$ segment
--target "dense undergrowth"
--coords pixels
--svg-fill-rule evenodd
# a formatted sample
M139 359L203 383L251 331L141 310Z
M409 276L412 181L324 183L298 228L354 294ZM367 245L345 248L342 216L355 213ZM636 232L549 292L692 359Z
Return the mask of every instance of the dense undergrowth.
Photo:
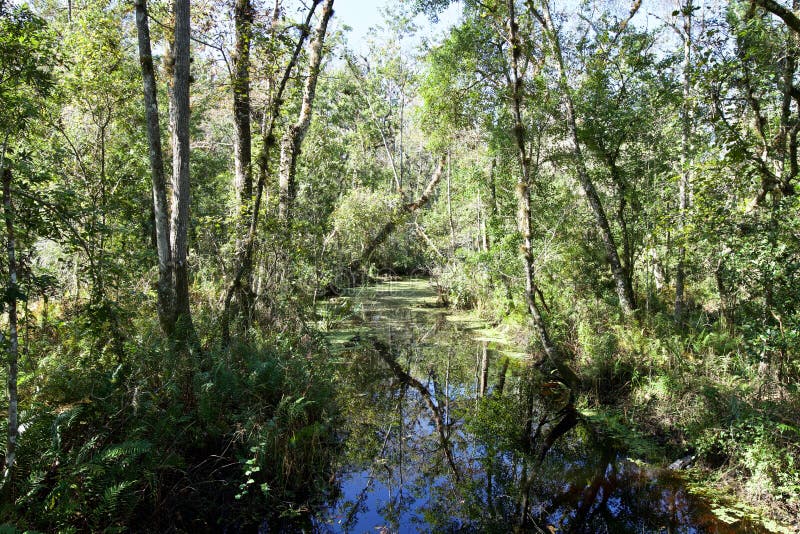
M133 309L79 307L49 311L49 318L41 318L26 358L21 361L21 435L16 471L0 513L4 521L22 531L68 532L252 530L262 524L276 525L291 520L326 494L328 465L336 446L331 442L335 412L332 402L332 380L323 343L312 333L290 328L254 336L250 342L226 347L206 346L193 362L190 386L185 383L186 372L147 315Z
M715 504L718 515L731 521L744 517L764 520L769 525L789 525L782 528L797 528L800 515L800 427L796 361L785 357L799 350L791 329L775 331L771 339L765 339L760 328L732 325L730 319L696 306L682 330L654 296L647 304L652 308L632 322L625 319L613 305L596 298L590 305L575 304L568 292L552 295L551 307L569 362L581 379L581 391L576 403L586 419L633 456L665 466L680 458L690 465L686 472L693 490ZM475 267L469 261L443 269L435 282L449 294L443 299L456 308L471 309L493 322L496 334L528 345L533 354L541 352L520 302L507 299L507 289L475 274Z
M0 400L3 465L11 476L0 497L0 520L20 529L51 531L244 529L301 515L328 491L330 457L335 453L335 373L321 337L302 323L315 321L318 301L377 272L430 273L443 305L478 312L527 345L528 353L558 355L580 376L579 408L618 435L635 452L669 461L691 455L693 477L800 528L800 411L800 256L798 31L772 12L789 13L781 1L654 5L652 14L617 3L399 1L362 56L348 46L346 23L329 27L333 0L261 4L210 2L189 16L190 1L133 2L104 2L0 2L0 179L3 183L2 379L9 385ZM449 4L462 10L458 23L414 51L409 44L423 12L434 20Z

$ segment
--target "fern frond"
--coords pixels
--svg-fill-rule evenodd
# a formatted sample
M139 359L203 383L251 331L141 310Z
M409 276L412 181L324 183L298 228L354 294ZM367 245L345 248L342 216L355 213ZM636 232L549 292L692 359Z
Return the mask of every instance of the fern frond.
M126 463L139 457L149 452L152 448L152 444L144 440L130 440L122 443L110 446L103 450L98 457L99 461L104 462L119 462Z

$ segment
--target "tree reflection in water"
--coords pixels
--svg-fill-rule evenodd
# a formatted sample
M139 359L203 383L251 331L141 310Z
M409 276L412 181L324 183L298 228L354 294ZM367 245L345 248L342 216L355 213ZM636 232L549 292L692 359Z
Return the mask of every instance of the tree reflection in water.
M413 308L422 292L418 283L405 291L402 284L377 286L370 298L360 298L358 343L341 353L341 390L343 454L340 461L337 495L329 507L318 512L313 520L316 529L325 532L603 532L757 532L756 528L740 524L730 527L715 520L707 507L689 494L677 479L629 461L581 418L564 387L520 360L503 355L494 344L474 339L475 324L448 322L444 313Z

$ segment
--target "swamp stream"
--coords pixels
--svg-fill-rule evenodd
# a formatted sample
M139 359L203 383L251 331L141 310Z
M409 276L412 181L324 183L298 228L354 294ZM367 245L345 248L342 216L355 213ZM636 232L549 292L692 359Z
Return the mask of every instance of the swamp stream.
M758 526L742 521L727 523L718 518L709 503L691 493L676 472L652 467L634 459L596 422L572 405L569 393L559 381L537 369L520 346L486 336L486 324L436 307L436 294L425 279L407 279L358 288L323 304L330 340L338 361L341 453L335 467L334 491L327 504L312 514L312 530L319 532L561 532L622 533L765 532Z

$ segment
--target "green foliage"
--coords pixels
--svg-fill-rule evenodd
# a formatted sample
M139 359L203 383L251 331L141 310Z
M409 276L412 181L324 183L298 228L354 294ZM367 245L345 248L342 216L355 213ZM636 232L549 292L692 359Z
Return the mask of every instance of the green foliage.
M489 278L486 266L479 254L470 254L461 261L454 261L434 270L433 275L440 290L447 294L447 302L451 307L461 310L469 310L477 307L481 308L487 304L490 292Z
M697 441L697 452L710 463L723 463L739 472L745 481L744 491L755 498L762 498L769 494L795 503L800 489L800 467L796 464L799 450L797 443L798 433L796 427L790 424L780 423L755 412L747 411L737 414L728 427L713 427L706 430Z
M520 421L524 416L525 405L518 396L503 396L497 397L489 396L481 399L479 409L475 412L475 416L468 421L468 430L500 450L524 450L520 438Z
M28 120L40 112L43 98L47 96L52 86L51 68L54 59L53 55L54 37L45 20L34 14L28 6L11 6L4 3L0 7L0 77L0 129L4 146L9 135L20 133Z
M638 15L623 25L617 7L588 2L555 14L577 118L581 154L640 306L634 317L622 317L599 227L578 182L553 49L531 2L465 1L461 19L440 42L408 47L417 30L411 9L434 17L452 1L421 0L387 11L386 30L372 32L367 59L346 51L321 76L312 123L298 160L298 193L294 220L286 226L275 219L277 150L253 160L254 175L265 180L264 207L256 223L252 271L244 277L254 300L235 322L231 346L218 346L217 326L242 240L238 219L244 210L233 191L229 75L212 47L193 46L190 254L192 307L202 354L186 355L163 339L154 317L156 258L141 80L129 3L89 1L66 10L52 2L21 5L0 2L0 136L2 164L11 169L19 282L11 290L20 302L22 435L11 490L0 511L19 528L52 531L190 530L173 518L199 516L213 529L219 516L251 527L265 509L291 517L325 497L335 448L334 369L320 339L309 328L324 293L358 282L347 269L359 260L370 274L429 272L440 290L441 303L476 311L512 332L532 354L540 352L525 301L519 223L531 223L536 302L555 343L581 376L586 417L629 450L649 457L643 436L654 436L671 455L695 449L708 469L727 469L748 500L795 503L798 490L798 379L800 375L800 204L792 140L798 126L796 35L756 4L737 2L704 7L702 30L686 36L693 56L684 73L683 50L668 29L644 28ZM253 30L252 117L263 119L300 28L290 8L273 26L259 22ZM497 448L514 449L523 406L519 399L487 397L470 427ZM166 82L170 58L159 57L170 26L166 3L153 3L152 24L164 146L167 138ZM226 5L211 3L195 12L195 31L214 45L230 42ZM299 110L307 54L301 53L276 116L277 140ZM448 153L447 176L423 210L403 211L428 182L433 154ZM522 176L521 161L530 168L531 221L518 221L515 189ZM677 325L671 313L678 261L687 274L685 319ZM510 4L519 30L520 85L514 88L511 74ZM326 305L323 327L333 328L351 313L349 299ZM361 258L367 246L385 227L393 230L370 258ZM512 128L511 92L519 93L522 131ZM678 192L683 174L689 178L689 206L680 211ZM683 139L683 117L691 109L691 131ZM515 134L522 133L526 153L519 154ZM274 143L253 136L257 148ZM375 449L374 435L359 442Z
M54 331L63 350L37 362L20 380L24 402L20 407L23 431L18 452L15 501L2 504L3 515L21 529L102 531L115 532L129 528L158 529L181 524L179 517L204 517L214 525L225 498L232 501L238 487L252 477L247 468L248 451L258 449L261 484L276 491L249 497L229 513L228 521L264 521L251 515L254 508L272 507L279 516L289 495L297 505L313 497L306 482L311 481L323 489L330 447L323 447L331 438L332 391L318 340L286 333L254 344L213 351L214 368L197 374L193 404L187 404L164 348L135 341L128 326L120 335L126 339L125 351L107 359L97 352L106 331L91 323L106 320L92 313L77 338L71 338L72 325L64 323ZM193 495L191 502L179 497L185 491ZM35 383L27 379L29 374L41 377ZM218 480L207 491L207 480Z

